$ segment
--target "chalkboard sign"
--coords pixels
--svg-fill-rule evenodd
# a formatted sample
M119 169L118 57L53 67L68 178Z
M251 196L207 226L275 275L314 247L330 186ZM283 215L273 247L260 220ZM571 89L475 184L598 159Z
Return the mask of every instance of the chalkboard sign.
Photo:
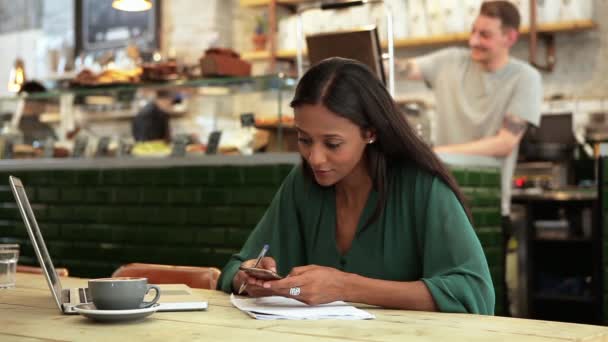
M118 10L112 7L112 1L106 0L102 1L96 0L76 0L76 48L77 52L83 51L88 52L124 47L131 43L135 44L143 51L153 51L159 47L159 33L161 0L152 0L152 9L140 12L130 12Z
M222 131L212 131L209 136L206 150L206 154L216 154L218 149Z
M255 126L255 118L254 113L243 113L245 114L241 114L240 117L241 127L251 127Z

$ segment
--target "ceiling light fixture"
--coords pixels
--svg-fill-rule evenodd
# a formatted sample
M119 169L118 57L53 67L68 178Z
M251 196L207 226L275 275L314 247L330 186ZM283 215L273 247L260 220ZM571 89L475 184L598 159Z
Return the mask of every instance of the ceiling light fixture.
M113 0L112 7L119 10L131 12L137 12L149 10L152 6L152 2L149 0Z

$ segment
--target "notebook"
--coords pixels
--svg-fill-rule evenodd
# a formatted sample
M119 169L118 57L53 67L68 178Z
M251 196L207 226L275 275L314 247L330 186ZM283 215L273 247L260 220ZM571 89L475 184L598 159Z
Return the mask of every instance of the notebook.
M63 288L59 277L55 270L52 260L48 251L40 229L28 199L23 185L20 179L10 175L9 182L12 190L36 255L53 297L60 311L65 314L78 314L74 308L78 305L91 302L91 297L87 288ZM208 303L192 293L187 285L180 284L175 285L160 285L161 289L161 297L159 303L158 311L183 311L206 310Z
M276 320L280 319L291 320L319 320L323 319L344 320L353 320L374 319L375 316L363 310L357 308L342 301L337 301L330 303L312 306L306 304L291 298L276 296L253 298L245 298L237 297L231 294L231 303L239 309L254 318L262 320Z

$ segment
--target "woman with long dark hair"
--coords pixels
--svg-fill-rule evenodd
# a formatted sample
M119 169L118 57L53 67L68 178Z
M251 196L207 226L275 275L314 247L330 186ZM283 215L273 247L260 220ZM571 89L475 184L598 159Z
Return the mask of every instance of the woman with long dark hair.
M472 228L469 215L458 187L449 172L429 148L417 137L378 78L363 64L349 59L330 58L312 67L299 82L292 102L302 162L287 176L264 216L251 234L240 252L234 255L223 270L218 287L227 292L243 290L250 296L279 295L294 298L309 304L318 304L341 300L403 309L494 314L494 293L488 267L479 242ZM280 280L264 281L239 270L240 266L254 266L256 256L266 243L270 246L268 254L257 266L290 276Z

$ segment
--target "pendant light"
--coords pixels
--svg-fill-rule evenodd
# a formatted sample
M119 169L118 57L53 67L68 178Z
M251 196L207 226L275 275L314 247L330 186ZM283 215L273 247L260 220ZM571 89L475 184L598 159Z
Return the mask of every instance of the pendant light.
M26 80L25 69L24 61L20 58L16 58L13 66L10 71L9 77L8 88L9 92L16 93L20 91L22 87Z
M152 6L151 0L113 0L112 7L119 10L131 12L136 12L149 10Z

